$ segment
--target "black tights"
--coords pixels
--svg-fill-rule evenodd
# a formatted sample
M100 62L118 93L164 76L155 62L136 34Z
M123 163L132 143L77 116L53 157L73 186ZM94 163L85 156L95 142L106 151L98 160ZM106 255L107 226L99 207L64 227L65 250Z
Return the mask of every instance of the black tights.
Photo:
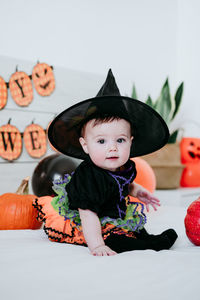
M111 233L111 235L105 240L105 244L113 250L119 253L127 251L152 249L153 250L158 251L171 248L171 247L174 243L178 237L176 233L173 229L169 229L158 235L152 235L148 234L146 230L142 229L139 233L134 233L136 237L137 238L128 237L124 235L120 235Z

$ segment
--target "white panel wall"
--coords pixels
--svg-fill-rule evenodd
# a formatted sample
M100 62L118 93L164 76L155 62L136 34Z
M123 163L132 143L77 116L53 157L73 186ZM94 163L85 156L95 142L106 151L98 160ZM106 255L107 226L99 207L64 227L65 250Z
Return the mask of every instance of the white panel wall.
M199 122L200 101L199 92L199 71L200 63L199 59L200 45L199 33L200 29L200 2L196 0L83 0L36 0L32 1L20 0L12 0L6 1L0 0L0 21L1 31L0 54L0 74L7 82L16 65L29 74L37 60L43 61L55 66L57 87L59 87L51 97L42 99L34 90L34 101L24 112L14 103L12 99L8 101L7 114L0 112L1 124L7 122L9 116L13 116L13 123L19 124L19 128L23 130L28 120L32 121L32 110L34 110L35 121L45 127L48 121L54 113L78 100L92 96L97 92L103 81L109 67L113 69L117 82L122 94L130 95L132 86L135 81L139 97L143 102L149 93L153 98L157 97L167 76L169 77L172 95L181 81L185 81L185 88L183 102L180 113L174 123L174 127L179 126L184 127L184 134L200 137ZM15 164L10 164L7 174L3 168L2 191L6 189L5 184L14 172ZM26 160L27 156L25 149L20 160ZM12 185L16 186L15 181L12 180ZM102 76L92 76L98 73ZM16 110L17 114L12 109Z
M0 54L6 55L23 59L48 61L57 66L64 66L72 69L99 73L105 76L108 68L112 67L122 92L130 94L133 82L137 85L140 98L144 100L149 92L156 97L166 77L169 75L173 86L176 76L176 51L177 29L177 0L82 0L36 0L32 1L20 0L13 0L5 1L1 0L0 19L1 28L6 29L1 40Z
M29 125L34 119L34 123L41 125L45 129L57 113L60 112L78 101L94 96L100 88L104 80L103 76L77 71L73 71L68 69L64 69L54 66L54 73L56 81L56 90L49 96L45 97L39 96L33 86L34 95L33 100L29 106L25 107L21 107L16 104L12 98L8 88L8 98L7 105L0 112L0 126L7 124L8 120L11 118L11 124L15 126L23 133L27 125ZM28 154L23 143L23 148L21 156L16 160L12 162L9 162L0 157L0 193L11 192L15 192L22 179L27 176L31 176L37 164L43 158L37 159L33 158ZM19 71L23 71L30 75L36 62L30 62L17 59L12 59L0 56L1 75L7 83L11 75L15 70L17 64ZM48 143L47 151L44 157L55 153Z
M178 0L178 29L177 52L177 79L181 79L185 81L184 101L178 118L181 126L184 130L183 134L186 136L194 136L200 138L200 94L199 90L200 82L200 20L200 1L196 0L189 1L185 0Z

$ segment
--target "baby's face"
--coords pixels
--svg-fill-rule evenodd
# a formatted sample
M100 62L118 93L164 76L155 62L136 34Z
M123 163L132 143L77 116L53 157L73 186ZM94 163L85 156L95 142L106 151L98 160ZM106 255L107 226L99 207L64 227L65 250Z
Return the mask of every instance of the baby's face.
M121 119L94 125L95 120L92 120L87 123L84 132L84 137L81 137L79 140L85 153L89 154L90 157L94 164L101 168L112 171L116 171L117 169L125 164L129 158L130 154L130 150L133 137L131 135L131 130L129 122L123 119Z

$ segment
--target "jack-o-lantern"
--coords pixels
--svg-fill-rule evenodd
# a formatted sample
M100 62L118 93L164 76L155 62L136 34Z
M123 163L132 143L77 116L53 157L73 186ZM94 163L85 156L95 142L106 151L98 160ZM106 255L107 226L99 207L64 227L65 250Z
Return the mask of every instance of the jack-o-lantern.
M200 138L192 138L187 137L189 138L182 138L180 145L181 153L181 160L183 164L193 163L200 162Z
M185 163L185 167L182 173L180 184L183 187L199 187L200 185L200 138L183 138L181 141L180 145L181 153L181 160L184 165Z
M8 96L7 88L6 84L3 78L1 76L0 79L0 110L5 107L5 106L7 102L7 94Z
M32 75L32 80L33 80L36 91L42 96L47 96L51 94L54 91L55 87L55 80L54 75L52 69L48 64L44 63L39 63L33 68Z
M29 76L24 72L22 72L16 71L15 73L11 75L9 82L9 87L13 100L20 106L27 106L32 102L33 98L33 90L31 80Z
M24 142L26 149L30 156L35 157L33 158L38 158L42 156L46 153L47 148L46 135L44 129L39 125L33 123L26 127L23 137L24 137Z
M12 125L10 125L10 119L8 123L9 124L4 125L0 127L0 155L1 157L10 161L17 159L21 154L22 150L22 139L20 131L14 126Z
M182 173L181 177L180 186L183 187L200 187L200 163L196 163L198 164L187 164Z

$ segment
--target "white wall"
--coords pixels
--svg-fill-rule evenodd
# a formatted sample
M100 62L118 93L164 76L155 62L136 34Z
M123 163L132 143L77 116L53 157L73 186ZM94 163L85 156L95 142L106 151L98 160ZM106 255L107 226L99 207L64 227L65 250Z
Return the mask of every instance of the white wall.
M185 83L184 100L179 116L180 123L184 129L183 135L188 136L195 136L200 138L200 94L199 90L200 82L200 20L200 1L196 0L189 1L187 0L178 0L178 18L177 51L177 67L176 65L177 73L177 80L184 80Z
M184 102L180 114L175 123L188 127L189 123L184 121L188 119L198 120L198 111L200 107L200 100L198 94L199 52L200 44L199 37L200 21L199 17L200 5L199 0L99 0L36 0L32 1L20 0L12 0L6 1L0 0L0 7L1 43L0 54L32 61L45 61L57 66L61 66L75 70L80 70L105 75L109 67L112 67L122 94L130 95L133 81L136 85L139 97L143 102L149 93L156 98L166 77L169 76L172 95L181 81L185 82ZM194 135L199 133L194 127Z
M0 0L0 26L1 30L0 49L0 74L7 82L16 65L29 74L37 60L51 64L55 67L58 87L56 96L52 96L49 100L51 104L49 108L58 111L74 102L94 95L103 82L107 72L108 68L112 68L122 94L130 95L133 83L136 83L139 99L145 101L149 93L155 99L158 95L162 85L168 75L172 94L174 93L181 81L185 82L183 102L180 113L175 121L173 126L184 126L184 135L192 135L200 137L200 128L194 122L199 122L200 101L199 90L199 77L200 63L199 59L200 45L199 33L200 25L199 15L200 11L200 2L196 0L75 0L28 0ZM11 114L9 105L15 108L19 119L19 107L12 103L13 99L9 98L7 107L0 112L1 125ZM20 121L19 126L23 127L23 123L28 117L28 110L37 110L38 105L43 111L47 108L45 103L40 106L41 101L36 94L35 100L26 111L26 117L24 121ZM36 112L34 117L39 120L41 116ZM43 118L42 123L49 121Z
M4 31L1 41L0 54L11 56L23 59L47 61L54 65L101 74L105 75L109 67L112 67L121 88L121 92L130 94L133 82L136 83L141 98L145 99L148 93L157 96L162 84L168 75L173 83L176 78L176 50L177 28L177 0L171 0L99 0L36 0L32 1L20 0L13 0L5 1L1 0L0 19L1 27Z

